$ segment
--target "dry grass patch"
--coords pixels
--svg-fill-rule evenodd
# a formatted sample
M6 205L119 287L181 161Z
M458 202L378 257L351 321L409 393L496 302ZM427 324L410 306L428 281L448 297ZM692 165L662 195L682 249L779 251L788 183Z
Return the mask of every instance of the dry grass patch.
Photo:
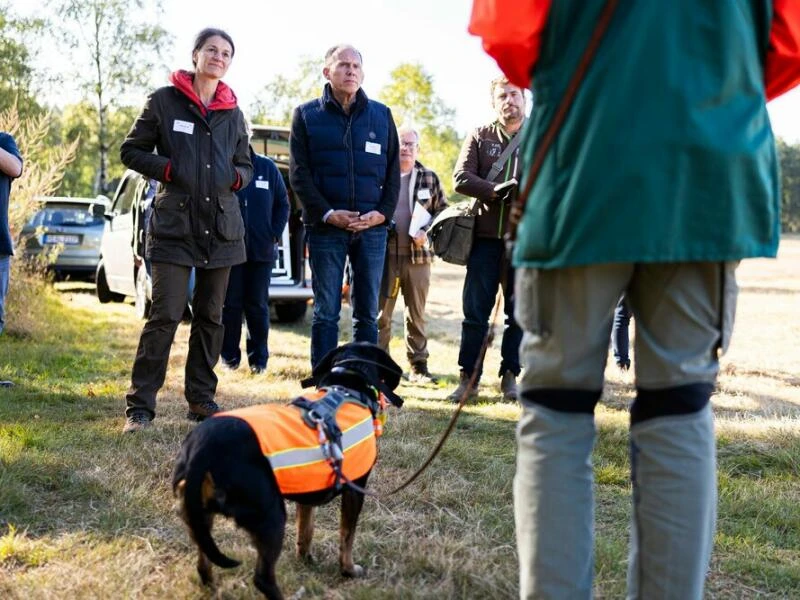
M214 531L221 549L245 562L241 568L217 572L216 591L203 589L194 571L194 550L176 514L169 484L173 461L183 438L193 426L184 419L183 368L189 327L180 325L154 426L139 435L122 437L124 396L141 325L129 305L98 305L89 289L60 284L58 297L43 288L43 312L30 336L8 336L1 341L0 376L19 383L0 402L0 598L258 598L251 581L255 555L247 536L222 519ZM441 454L412 487L392 497L366 500L355 546L356 560L368 569L363 580L343 580L337 572L338 501L320 510L313 549L318 563L312 567L293 559L294 533L290 526L278 568L279 583L295 599L411 599L514 598L518 591L512 503L517 405L499 403L499 342L489 351L478 403L468 406ZM800 304L800 239L784 242L779 261L746 261L740 270L741 295L736 333L730 353L724 358L718 393L714 396L719 446L720 516L708 598L800 598L800 407L797 308ZM442 377L438 386L400 384L405 407L390 414L369 488L386 493L417 469L440 437L454 407L444 399L457 381L462 268L435 264L428 310L432 372ZM597 486L596 598L624 597L630 494L628 474L628 407L634 396L633 378L608 367L606 392L597 413L598 435L594 458ZM299 379L308 375L309 317L294 326L272 325L268 373L253 377L245 367L233 372L219 370L218 402L229 408L261 402L284 402L300 393ZM391 352L405 369L401 302L396 312ZM347 308L342 317L344 339L350 339Z

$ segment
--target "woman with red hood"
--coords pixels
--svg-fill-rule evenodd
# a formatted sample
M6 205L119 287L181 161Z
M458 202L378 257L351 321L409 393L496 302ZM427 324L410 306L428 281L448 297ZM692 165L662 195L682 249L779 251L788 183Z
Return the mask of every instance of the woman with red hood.
M186 304L187 284L193 267L197 270L192 302L193 313L185 373L185 397L189 404L188 418L199 421L221 410L214 401L217 379L213 369L219 357L223 338L222 309L231 266L245 262L244 226L235 191L247 185L253 173L244 118L234 93L223 81L235 51L231 37L223 30L208 28L198 33L192 53L193 72L179 70L170 75L171 84L152 92L121 148L121 160L126 166L160 182L147 228L146 256L152 264L152 306L141 336L132 371L131 386L126 396L126 421L123 432L134 432L148 427L155 416L156 396L165 379L171 345Z

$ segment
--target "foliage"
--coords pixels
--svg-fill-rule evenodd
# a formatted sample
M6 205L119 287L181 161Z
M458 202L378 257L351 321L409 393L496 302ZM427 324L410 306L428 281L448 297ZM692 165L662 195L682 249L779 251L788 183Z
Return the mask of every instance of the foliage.
M320 95L324 84L322 73L324 61L306 56L301 59L292 76L278 75L257 94L256 101L250 106L250 118L253 123L281 126L290 126L294 108L299 105Z
M454 126L455 111L444 103L436 94L433 77L419 64L402 63L390 72L391 82L381 90L379 98L391 108L398 128L404 125L414 127L420 134L420 161L438 174L447 195L453 195L452 172L460 150L460 138Z
M15 106L0 112L0 131L7 131L14 137L23 159L23 175L13 183L9 209L9 221L12 237L16 238L25 222L36 212L37 208L35 199L40 196L52 195L59 185L67 166L74 158L78 141L60 145L53 145L48 142L48 134L52 119L51 114L42 114L21 119Z
M71 196L92 196L99 187L96 157L100 154L97 109L94 104L85 101L77 104L67 106L60 112L59 127L60 140L78 140L79 144L76 158L63 180L59 189L60 194ZM106 120L110 152L108 157L107 179L110 184L121 178L125 168L120 159L118 149L124 139L139 111L139 107L108 108ZM111 184L108 195L114 190Z
M171 36L162 26L153 24L152 13L160 14L160 2L140 0L54 0L53 5L61 20L57 27L72 55L74 67L73 78L95 105L98 174L96 189L103 193L109 192L108 156L114 137L109 121L109 108L119 106L135 92L138 98L143 88L148 87L162 54L171 43Z
M26 41L30 36L40 35L43 29L43 22L33 19L20 19L13 16L7 6L0 4L0 111L15 106L22 117L44 112L37 101L34 83L36 75L32 66L33 54Z
M791 145L778 138L777 145L780 159L782 180L782 206L781 223L783 232L800 232L800 144Z

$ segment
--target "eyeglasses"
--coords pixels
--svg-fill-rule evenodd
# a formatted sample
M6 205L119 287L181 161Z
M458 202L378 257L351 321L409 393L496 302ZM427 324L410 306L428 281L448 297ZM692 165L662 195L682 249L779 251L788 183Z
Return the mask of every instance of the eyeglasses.
M401 141L400 144L401 147L412 148L413 148L417 147L418 143L415 141Z

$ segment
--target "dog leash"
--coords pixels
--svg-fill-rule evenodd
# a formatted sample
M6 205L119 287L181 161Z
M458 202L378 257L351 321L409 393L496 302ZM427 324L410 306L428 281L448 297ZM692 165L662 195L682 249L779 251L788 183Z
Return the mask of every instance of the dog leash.
M341 461L337 461L333 458L328 460L337 478L337 485L342 484L359 493L379 499L386 498L400 492L416 480L428 467L439 453L452 432L466 402L469 396L469 392L476 383L477 373L477 368L470 377L469 385L462 394L458 404L450 419L448 425L437 444L427 458L417 470L402 483L388 492L379 493L368 490L358 485L344 475L341 469ZM482 364L487 350L494 338L494 331L501 304L501 296L498 292L493 311L493 315L490 327L485 336L480 350L477 365Z

